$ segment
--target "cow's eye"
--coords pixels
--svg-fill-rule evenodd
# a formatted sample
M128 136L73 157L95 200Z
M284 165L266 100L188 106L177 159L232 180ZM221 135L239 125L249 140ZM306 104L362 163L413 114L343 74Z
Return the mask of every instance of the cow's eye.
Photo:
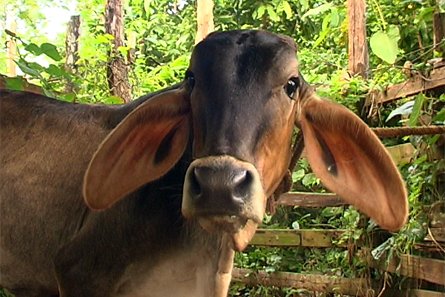
M186 71L185 75L185 79L187 82L189 88L192 89L193 89L193 88L195 84L195 79L194 74L190 71Z
M299 78L297 77L294 77L290 78L284 87L284 89L287 95L292 99L294 98L295 93L297 90L299 86Z

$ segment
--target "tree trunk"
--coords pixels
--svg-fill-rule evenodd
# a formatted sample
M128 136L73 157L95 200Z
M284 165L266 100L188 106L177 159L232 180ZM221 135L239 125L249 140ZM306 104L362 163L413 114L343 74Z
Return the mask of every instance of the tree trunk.
M350 74L354 75L358 74L367 79L369 66L368 59L368 49L366 37L366 18L365 14L366 10L366 5L365 0L348 0L347 3L348 16L349 20L348 37L348 46L349 64L348 69Z
M120 0L108 0L106 5L105 22L105 26L106 32L114 37L111 50L109 54L109 60L107 68L107 72L108 84L112 94L122 98L125 102L129 102L131 99L131 94L130 85L128 79L128 67L123 56L122 56L118 50L119 47L124 46L123 8L122 1Z
M198 43L203 39L210 33L214 31L213 12L213 0L197 0L197 32L195 40L195 44Z
M72 74L77 74L77 62L79 59L79 45L78 41L80 33L80 16L71 16L68 26L65 44L66 46L66 54L65 71ZM65 88L65 93L75 93L75 86L71 81L67 81Z

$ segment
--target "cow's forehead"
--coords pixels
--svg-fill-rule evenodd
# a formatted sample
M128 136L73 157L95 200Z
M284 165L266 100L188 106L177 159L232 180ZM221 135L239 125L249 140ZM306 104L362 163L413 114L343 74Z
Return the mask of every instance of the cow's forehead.
M277 79L281 79L275 76L281 74L287 77L292 70L296 71L297 66L296 57L296 46L293 40L286 36L278 35L262 31L251 30L249 31L239 31L217 32L211 34L195 47L192 57L190 69L197 75L209 79L213 77L228 76L241 81L250 80L255 77L260 78L265 78L270 74Z
M203 41L198 44L198 46L206 46L211 45L226 46L245 45L250 46L255 45L264 47L280 45L281 46L287 45L287 46L295 51L296 49L296 45L290 37L283 35L276 34L264 31L256 30L233 30L235 31L214 32L208 35Z

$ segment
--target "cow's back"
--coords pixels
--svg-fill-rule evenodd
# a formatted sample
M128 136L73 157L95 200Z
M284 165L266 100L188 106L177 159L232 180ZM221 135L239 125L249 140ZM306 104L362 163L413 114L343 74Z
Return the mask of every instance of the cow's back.
M109 121L114 109L109 107L80 105L64 103L41 96L21 92L2 95L0 99L0 201L1 276L0 285L10 287L34 284L36 288L41 286L57 292L57 288L53 273L54 269L52 261L59 247L73 236L79 228L88 211L83 201L81 188L84 172L95 150L114 124Z

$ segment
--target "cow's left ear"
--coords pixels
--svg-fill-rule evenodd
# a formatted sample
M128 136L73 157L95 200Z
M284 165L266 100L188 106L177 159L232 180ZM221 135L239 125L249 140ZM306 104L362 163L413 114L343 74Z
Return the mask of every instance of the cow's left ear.
M381 227L391 231L398 230L405 223L408 213L407 195L404 183L388 152L377 137L360 118L341 105L322 100L313 93L306 97L302 102L297 118L303 132L306 151L307 156L313 170L327 188L341 196L349 203L355 206L376 221Z
M172 90L155 96L134 110L107 136L94 155L85 174L83 191L86 204L93 209L106 209L122 198L148 182L158 179L168 172L178 161L185 151L189 137L189 104L182 90Z

